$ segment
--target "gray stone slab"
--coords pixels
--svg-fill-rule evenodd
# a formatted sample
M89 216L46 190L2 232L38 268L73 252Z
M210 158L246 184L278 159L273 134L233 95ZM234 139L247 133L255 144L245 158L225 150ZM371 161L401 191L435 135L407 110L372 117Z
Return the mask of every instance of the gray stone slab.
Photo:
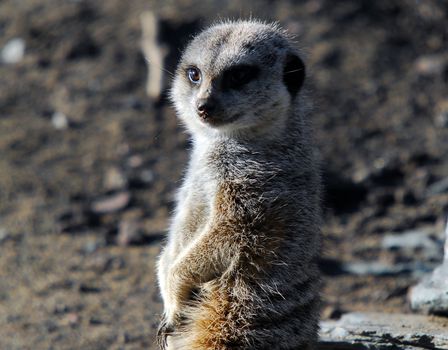
M445 241L443 264L438 267L429 275L423 278L421 282L410 290L409 299L413 310L440 315L448 315L448 223L445 232L446 236Z
M366 349L373 350L381 350L392 349L396 350L425 349L448 349L448 318L444 318L432 316L405 314L363 313L350 313L342 316L340 320L334 321L323 321L321 325L320 340L318 350L325 350Z
M417 285L411 289L409 296L412 309L427 313L448 315L448 263L445 263L440 266L429 276L425 278Z

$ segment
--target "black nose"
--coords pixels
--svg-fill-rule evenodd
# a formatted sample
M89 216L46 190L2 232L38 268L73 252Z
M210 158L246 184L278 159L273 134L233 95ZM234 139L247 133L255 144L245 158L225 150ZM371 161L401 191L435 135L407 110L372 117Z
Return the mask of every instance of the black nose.
M199 115L202 116L207 116L211 114L214 111L215 107L215 103L212 99L208 98L209 99L198 99L196 107Z

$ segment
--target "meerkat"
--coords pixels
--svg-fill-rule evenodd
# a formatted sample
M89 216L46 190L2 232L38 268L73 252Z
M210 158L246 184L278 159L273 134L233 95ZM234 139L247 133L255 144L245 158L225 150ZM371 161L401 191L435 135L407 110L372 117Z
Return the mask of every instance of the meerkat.
M312 349L317 340L320 297L320 278L317 262L320 250L320 172L309 121L311 106L305 86L305 65L290 36L276 24L240 20L217 23L196 36L184 51L173 81L171 97L178 115L192 137L191 156L185 178L177 196L177 203L169 231L167 243L158 261L158 280L164 304L164 313L158 335L161 348L194 350L205 349Z

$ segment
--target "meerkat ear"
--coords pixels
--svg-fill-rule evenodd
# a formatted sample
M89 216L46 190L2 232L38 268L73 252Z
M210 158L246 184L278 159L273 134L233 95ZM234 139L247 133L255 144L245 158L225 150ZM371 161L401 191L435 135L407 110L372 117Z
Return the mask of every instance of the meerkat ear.
M283 80L290 94L294 98L300 90L303 84L305 77L305 66L302 60L295 54L288 54L285 59L285 62L283 70Z

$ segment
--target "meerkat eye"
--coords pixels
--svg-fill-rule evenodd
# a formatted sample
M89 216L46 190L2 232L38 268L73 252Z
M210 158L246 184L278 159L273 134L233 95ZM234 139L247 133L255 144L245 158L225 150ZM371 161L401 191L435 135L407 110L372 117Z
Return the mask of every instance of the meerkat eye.
M199 69L195 67L189 67L187 70L187 75L190 81L194 84L199 84L201 81L201 73Z
M260 68L256 66L246 65L240 65L231 68L224 73L223 78L223 84L225 88L237 89L247 84L258 76Z

